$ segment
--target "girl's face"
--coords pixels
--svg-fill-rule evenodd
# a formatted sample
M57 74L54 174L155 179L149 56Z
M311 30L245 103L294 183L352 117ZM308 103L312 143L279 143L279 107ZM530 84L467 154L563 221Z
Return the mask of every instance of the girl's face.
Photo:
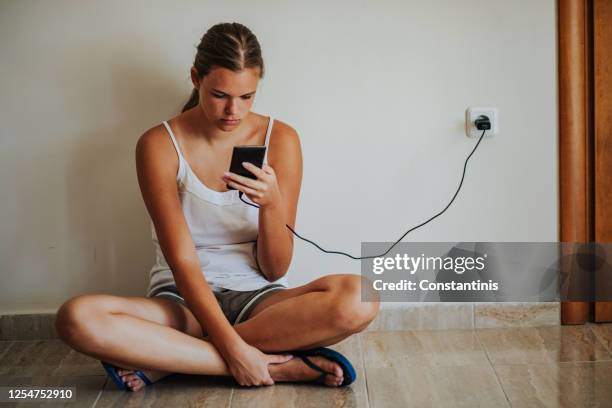
M247 68L237 72L232 71L225 68L217 67L212 68L208 74L200 80L197 75L197 71L192 66L191 75L193 84L199 91L199 101L200 107L208 120L222 130L231 131L238 127L251 109L260 76L260 68Z

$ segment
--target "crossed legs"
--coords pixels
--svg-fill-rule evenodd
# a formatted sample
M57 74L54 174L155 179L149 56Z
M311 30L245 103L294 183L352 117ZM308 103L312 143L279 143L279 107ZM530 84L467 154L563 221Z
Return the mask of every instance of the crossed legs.
M276 292L257 305L248 320L235 326L236 330L246 342L265 352L276 352L297 349L304 349L335 344L350 335L362 331L375 317L378 311L378 302L361 302L361 277L354 275L333 275L321 278L301 287Z
M202 328L193 314L184 306L164 299L136 297L122 297L98 294L88 294L71 298L58 309L56 324L58 334L69 345L80 352L125 368L152 370L159 372L211 375L229 375L225 362L212 343L205 341L206 330ZM235 326L236 331L248 343L265 352L275 352L329 345L333 344L352 334L362 330L374 319L378 310L378 302L361 302L361 277L354 275L334 275L321 278L303 286L276 292L257 305L248 320Z

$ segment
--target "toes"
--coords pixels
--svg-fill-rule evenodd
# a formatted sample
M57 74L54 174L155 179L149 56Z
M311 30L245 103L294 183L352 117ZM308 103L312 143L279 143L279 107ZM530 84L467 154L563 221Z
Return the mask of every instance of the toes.
M326 364L325 369L325 370L331 374L332 374L337 377L342 377L343 375L343 371L340 365L335 362L325 359Z
M128 387L133 388L139 386L142 382L142 381L138 376L131 374L132 375L128 375L122 376L122 380Z
M138 391L143 388L144 388L144 386L142 382L139 383L133 387L132 386L132 391L136 392L137 391Z
M344 379L344 373L341 366L337 363L324 357L320 356L312 356L308 359L326 373L323 382L326 385L332 387L337 387L341 385ZM313 368L309 367L309 376L317 376L316 378L322 374ZM304 365L308 366L305 362Z
M342 377L344 373L342 369L338 364L334 364L334 373L336 376L337 377Z
M328 386L336 387L342 384L343 379L342 377L338 377L331 374L327 374L325 378L325 384Z
M329 373L335 376L336 377L342 377L344 373L340 365L336 363L325 358L321 358L319 366L324 370Z

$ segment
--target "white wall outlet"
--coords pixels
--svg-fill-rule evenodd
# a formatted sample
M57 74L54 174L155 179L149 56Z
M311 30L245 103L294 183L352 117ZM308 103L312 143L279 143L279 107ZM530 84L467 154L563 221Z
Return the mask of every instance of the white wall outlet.
M486 130L485 137L497 135L499 131L498 120L498 113L496 108L490 107L468 107L466 110L466 119L465 128L467 137L478 138L482 135L483 130L478 130L475 125L475 120L481 115L486 115L490 119L491 125L491 130Z

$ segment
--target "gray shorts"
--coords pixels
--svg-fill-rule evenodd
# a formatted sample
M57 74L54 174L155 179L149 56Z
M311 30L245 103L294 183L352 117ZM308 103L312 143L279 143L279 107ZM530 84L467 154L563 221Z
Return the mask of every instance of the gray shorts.
M277 284L270 284L256 290L250 291L236 291L228 289L223 289L213 292L223 312L230 324L235 325L248 319L255 306L269 296L277 291L286 289L283 285ZM167 285L157 289L148 296L151 297L162 297L181 304L188 308L183 297L175 285Z

